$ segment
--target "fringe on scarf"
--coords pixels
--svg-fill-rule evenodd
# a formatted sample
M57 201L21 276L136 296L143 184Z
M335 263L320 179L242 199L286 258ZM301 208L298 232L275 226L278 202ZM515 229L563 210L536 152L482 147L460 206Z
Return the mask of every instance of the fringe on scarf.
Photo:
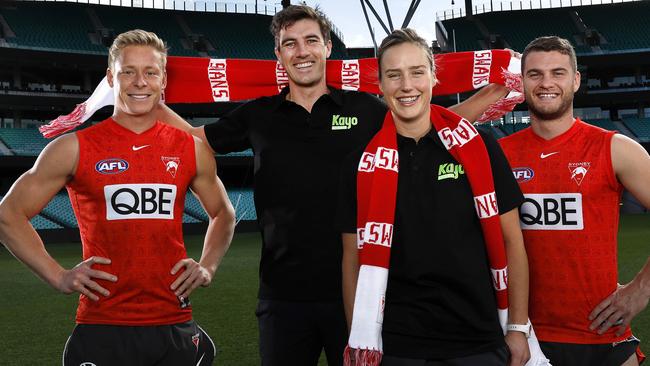
M344 366L379 366L381 362L383 354L379 350L359 349L351 349L348 344L345 349L344 354Z
M520 74L514 73L502 67L502 74L504 78L504 86L512 91L507 96L490 105L477 121L478 123L482 123L499 119L500 117L513 110L516 105L522 103L525 99L523 92L523 82Z
M51 138L72 130L83 123L84 121L82 117L86 114L86 101L80 104L77 104L73 111L69 114L60 116L55 119L48 124L39 127L39 130L45 138Z

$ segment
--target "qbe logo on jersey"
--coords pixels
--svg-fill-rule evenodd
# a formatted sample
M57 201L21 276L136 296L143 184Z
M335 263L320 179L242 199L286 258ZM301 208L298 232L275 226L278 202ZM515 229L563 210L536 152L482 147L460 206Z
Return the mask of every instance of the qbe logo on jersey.
M159 219L174 220L174 205L176 197L177 189L176 185L162 184L117 184L104 186L104 192L106 204L106 220L113 220L138 219Z
M560 193L558 194L525 194L525 200L520 209L520 221L522 230L583 230L584 226L582 204L582 195L579 193Z

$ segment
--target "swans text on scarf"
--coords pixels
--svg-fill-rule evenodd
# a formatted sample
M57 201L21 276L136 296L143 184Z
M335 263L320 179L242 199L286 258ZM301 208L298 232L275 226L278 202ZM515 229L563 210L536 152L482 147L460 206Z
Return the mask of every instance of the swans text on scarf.
M360 86L360 75L359 60L343 60L342 63L341 73L342 89L345 90L350 90L357 91Z
M357 245L358 249L361 249L365 243L375 245L379 245L387 247L391 247L393 235L393 225L388 223L366 222L364 228L357 228Z
M383 147L378 147L375 154L364 152L360 160L358 170L365 172L373 172L377 168L391 170L398 173L398 151L395 149L391 149Z
M474 138L478 136L478 132L474 126L465 119L461 119L457 127L452 130L448 127L443 128L437 132L445 147L449 150L456 146L461 147Z
M508 278L507 267L505 267L501 269L490 269L491 271L492 276L493 280L493 285L496 290L499 291L507 289Z
M286 70L280 62L278 61L276 64L275 72L276 76L276 83L278 88L278 92L282 92L281 91L286 85L288 85L289 81L288 75Z
M230 101L230 93L227 78L227 64L226 59L211 59L208 65L208 76L212 92L212 95L214 102L219 102Z
M479 218L483 219L498 215L499 213L495 192L494 191L480 196L474 196L475 206Z
M485 50L481 51L474 51L474 60L472 74L472 85L474 89L477 89L484 86L489 84L490 71L492 60L492 52L489 50Z

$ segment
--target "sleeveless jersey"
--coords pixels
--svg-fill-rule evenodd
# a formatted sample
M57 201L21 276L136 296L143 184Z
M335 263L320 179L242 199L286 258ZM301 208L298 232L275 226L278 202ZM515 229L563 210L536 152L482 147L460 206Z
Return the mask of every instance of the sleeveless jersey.
M616 179L611 160L611 141L614 133L585 123L577 119L567 132L550 140L545 140L538 136L529 128L504 138L500 142L526 199L520 208L520 220L529 262L530 278L529 316L539 339L548 342L591 344L613 343L631 336L629 328L622 337L615 337L615 326L601 336L588 328L591 323L588 317L592 310L617 288L617 234L622 186Z
M185 196L189 184L196 173L196 160L193 136L157 121L153 127L139 135L109 119L76 133L79 144L79 162L73 178L66 186L78 222L82 243L84 260L92 256L111 258L111 265L93 265L94 269L102 270L117 276L117 282L95 280L111 294L95 302L81 294L76 318L77 323L139 326L174 324L191 320L191 308L186 300L182 304L169 287L180 273L173 276L169 273L176 262L187 257L182 234L182 220Z

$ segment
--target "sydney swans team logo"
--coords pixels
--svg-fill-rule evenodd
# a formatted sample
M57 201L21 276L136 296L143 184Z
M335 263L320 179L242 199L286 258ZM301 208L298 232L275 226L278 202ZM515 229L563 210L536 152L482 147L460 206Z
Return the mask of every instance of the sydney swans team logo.
M116 174L125 172L130 167L127 161L123 159L114 158L105 159L100 161L96 163L95 167L96 171L102 174Z
M167 172L168 172L174 179L179 168L180 162L180 158L176 157L161 157L162 162L165 166Z
M569 163L568 168L571 173L571 179L580 185L584 179L590 167L590 162L580 162L578 163Z

